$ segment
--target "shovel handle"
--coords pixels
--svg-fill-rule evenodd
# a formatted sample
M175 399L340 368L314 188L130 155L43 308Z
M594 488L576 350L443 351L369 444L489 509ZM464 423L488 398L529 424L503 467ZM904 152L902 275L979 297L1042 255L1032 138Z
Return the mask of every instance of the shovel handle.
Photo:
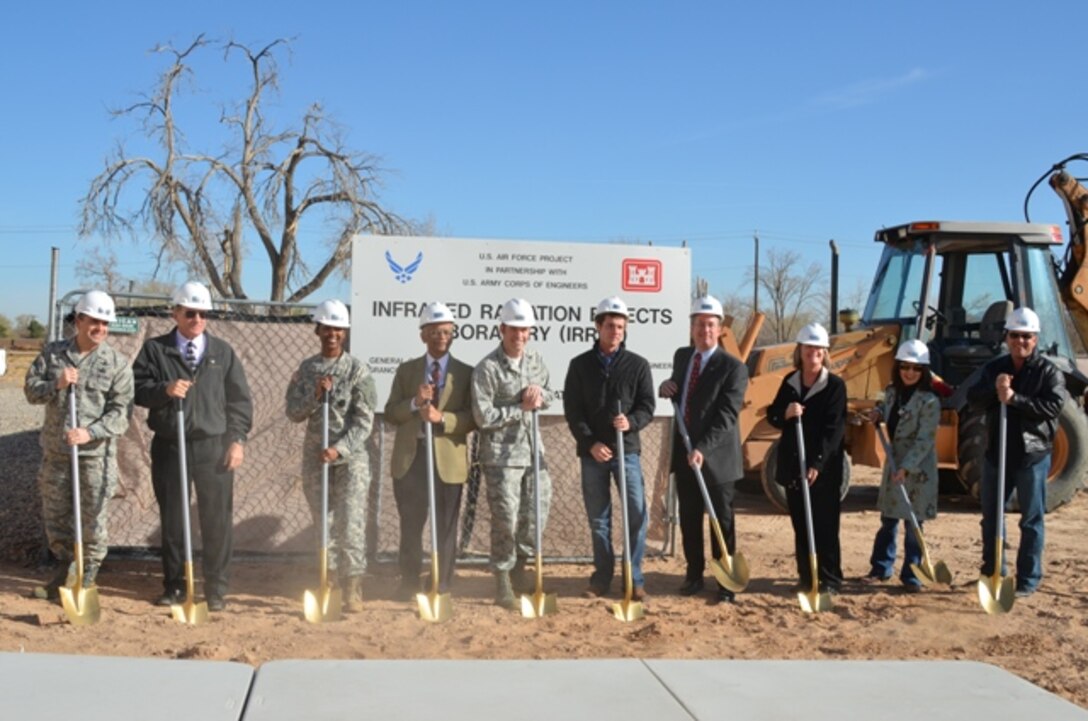
M805 451L803 426L800 415L796 419L796 440L798 451L800 482L804 505L806 524L806 533L810 555L815 559L816 552L810 494L806 470L807 466ZM816 580L814 575L813 581L814 585Z
M631 562L631 552L629 540L629 523L627 493L627 488L623 431L617 428L616 431L617 465L622 523L623 558L625 581L625 597L630 598L633 585ZM622 415L622 400L616 399L616 415Z
M70 452L72 487L73 519L73 529L77 555L82 555L82 530L80 484L79 459L78 449L77 445L70 445ZM78 427L76 395L75 385L69 385L67 396L69 422L70 430ZM77 575L82 578L82 566L81 559L76 559L80 561L77 566Z

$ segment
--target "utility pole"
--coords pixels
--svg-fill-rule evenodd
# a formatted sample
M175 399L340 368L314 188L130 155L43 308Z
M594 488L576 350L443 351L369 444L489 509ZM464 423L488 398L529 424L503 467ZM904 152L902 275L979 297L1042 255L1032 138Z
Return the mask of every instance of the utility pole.
M754 267L753 276L754 280L753 299L753 318L759 311L759 242L758 229L754 233Z
M839 249L834 239L828 241L832 252L831 261L831 280L830 303L830 326L832 335L837 333L838 315L838 291L839 269Z
M60 321L56 316L56 308L58 279L59 257L59 248L54 246L51 250L51 271L49 292L48 327L47 340L51 342L60 339L59 327Z

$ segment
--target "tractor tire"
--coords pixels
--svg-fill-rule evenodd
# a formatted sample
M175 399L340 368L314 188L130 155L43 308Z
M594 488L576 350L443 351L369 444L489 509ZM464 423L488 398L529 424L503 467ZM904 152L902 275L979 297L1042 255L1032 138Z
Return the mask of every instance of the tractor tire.
M785 488L774 480L776 471L778 439L771 446L766 455L763 462L760 476L764 494L779 511L788 513L788 504ZM842 482L840 488L840 500L844 500L849 491L852 469L851 461L848 454L843 453L843 461Z
M1070 501L1083 484L1088 470L1088 418L1074 400L1067 399L1061 411L1058 430L1055 437L1047 489L1047 512L1052 511ZM985 414L974 414L961 419L959 449L960 466L958 477L974 497L978 499L987 442L987 427ZM1017 511L1018 507L1014 493L1009 505L1010 510Z
M978 499L985 454L988 443L988 429L986 413L964 411L960 416L959 423L958 455L959 461L957 476L965 491Z

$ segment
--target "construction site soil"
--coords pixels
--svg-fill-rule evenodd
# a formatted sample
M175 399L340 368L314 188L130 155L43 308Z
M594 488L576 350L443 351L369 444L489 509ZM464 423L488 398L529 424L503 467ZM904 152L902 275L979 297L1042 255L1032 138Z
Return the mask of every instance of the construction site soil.
M453 589L453 617L448 623L428 624L419 619L415 603L394 598L397 581L393 565L377 564L366 578L364 610L339 622L316 625L303 620L302 593L317 584L315 563L296 559L237 560L228 608L203 625L185 626L172 620L168 610L151 604L162 588L157 561L111 557L99 576L102 617L97 626L70 626L60 606L31 598L31 590L52 572L10 551L0 565L0 651L230 660L256 665L274 659L554 659L638 657L681 659L962 659L993 663L1083 707L1088 707L1088 552L1082 543L1088 524L1088 498L1082 496L1047 518L1044 584L1005 615L989 616L981 608L976 590L980 548L978 503L965 496L942 497L941 515L925 528L934 559L944 560L954 573L953 585L906 594L896 581L869 586L857 580L868 571L868 556L879 519L875 506L877 473L855 468L855 483L843 510L841 539L848 582L828 613L803 614L791 588L796 581L790 520L757 494L738 495L738 541L752 568L752 582L735 604L713 604L710 592L689 599L678 595L684 563L676 557L646 559L646 618L635 623L621 623L612 614L619 583L610 598L582 599L589 572L585 565L546 565L546 590L558 593L559 613L532 620L492 604L493 582L485 567L460 568ZM25 427L12 427L17 395L5 393L1 435L9 452L15 442L35 442ZM38 510L11 508L0 484L0 535ZM1018 541L1015 514L1010 516L1009 542L1014 550ZM4 391L18 384L10 368ZM29 472L7 466L3 475Z

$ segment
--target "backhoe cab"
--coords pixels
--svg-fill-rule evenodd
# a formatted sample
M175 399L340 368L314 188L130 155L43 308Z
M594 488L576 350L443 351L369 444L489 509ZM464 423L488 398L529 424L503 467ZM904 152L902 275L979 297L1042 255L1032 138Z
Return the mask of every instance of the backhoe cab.
M1062 299L1052 247L1063 245L1059 226L1024 223L938 222L913 223L878 231L875 239L885 246L861 325L873 327L895 324L901 329L895 343L914 337L926 342L931 352L931 369L955 390L945 400L938 445L939 467L955 470L964 487L975 493L981 478L987 419L966 405L966 389L975 382L986 362L1007 351L1003 344L1005 317L1016 307L1027 306L1037 311L1041 321L1038 349L1063 372L1070 396L1061 415L1048 487L1048 508L1053 508L1069 500L1081 485L1088 466L1088 422L1079 402L1088 383L1088 378L1077 368L1066 306Z

